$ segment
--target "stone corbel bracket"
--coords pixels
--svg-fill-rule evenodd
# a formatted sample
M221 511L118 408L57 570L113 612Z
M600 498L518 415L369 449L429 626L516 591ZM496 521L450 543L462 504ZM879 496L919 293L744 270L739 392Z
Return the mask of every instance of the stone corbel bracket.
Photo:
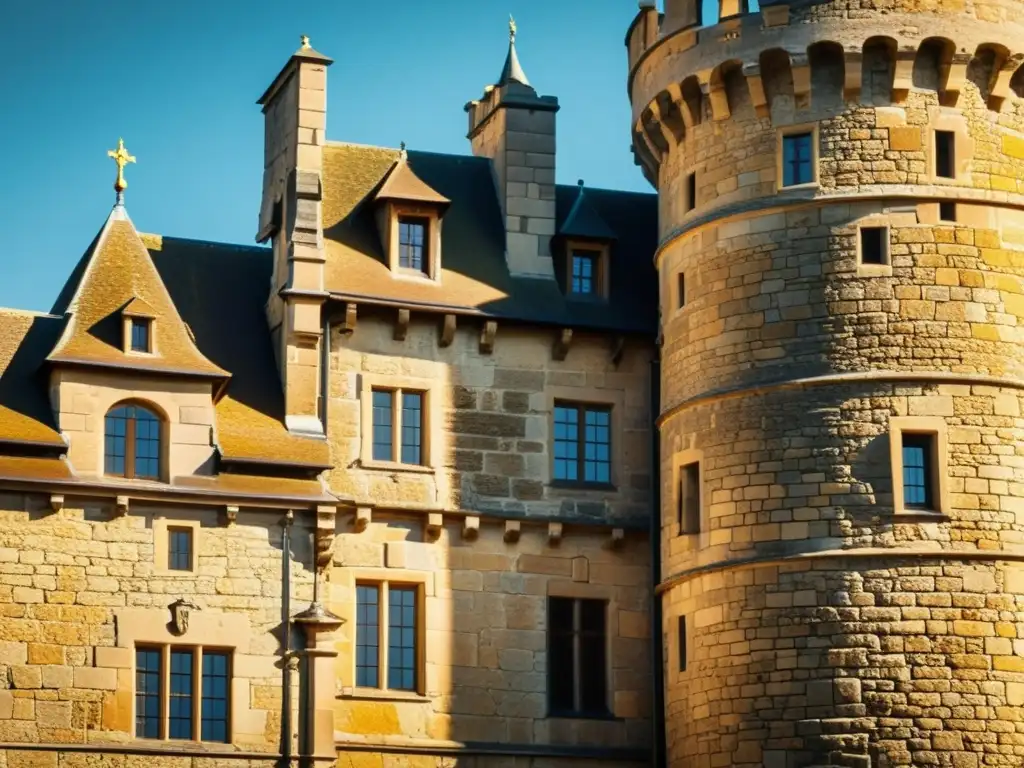
M610 549L615 550L621 549L625 541L625 530L622 528L613 528L611 531L608 545Z
M352 525L355 532L364 532L372 521L372 508L368 506L357 506L353 516Z
M64 508L65 498L62 494L51 494L49 500L51 510L55 513L59 512Z
M480 517L475 515L466 515L463 520L462 535L463 539L471 541L476 539L479 535L480 525Z
M322 570L328 567L332 562L335 545L336 523L336 508L331 505L319 505L316 509L315 547L316 553L316 564L317 570Z
M347 335L354 333L357 323L357 304L349 302L344 305L344 318L338 326L341 333Z
M237 522L237 518L239 510L239 507L235 505L229 505L224 507L223 524L228 527L234 526Z
M489 354L493 353L494 346L497 329L497 321L489 320L484 322L481 331L479 342L479 350L481 354Z
M441 348L450 346L453 342L457 325L456 315L452 314L445 314L441 323L440 334L438 343Z
M573 330L570 328L564 328L559 331L553 346L552 355L554 360L559 361L565 361L573 338Z
M436 512L432 512L427 515L426 533L429 537L436 539L439 537L443 529L443 513Z
M396 341L403 341L406 339L410 322L411 314L409 309L401 308L397 310L397 314L392 338Z
M558 522L552 522L548 524L548 542L551 547L558 547L561 543L563 536L563 524Z
M128 495L117 495L115 501L115 511L116 515L121 516L128 514L130 501Z
M521 524L519 520L506 520L503 538L506 543L516 543L519 541L521 532Z
M625 349L626 339L624 335L617 335L613 337L610 350L610 358L612 363L615 368L618 368L622 360Z

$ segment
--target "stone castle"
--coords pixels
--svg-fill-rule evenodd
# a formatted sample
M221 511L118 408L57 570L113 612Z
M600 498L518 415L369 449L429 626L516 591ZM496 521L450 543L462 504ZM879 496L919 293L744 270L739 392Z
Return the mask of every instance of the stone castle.
M125 176L135 158L119 143L115 205L47 314L0 309L0 748L4 768L330 768L475 768L1024 766L1024 455L1018 320L1024 310L1024 84L1024 7L1019 0L883 0L770 3L751 13L743 0L722 0L716 19L703 19L698 0L643 1L626 37L634 157L659 196L555 184L557 100L532 87L511 40L499 79L466 107L471 155L354 145L326 139L328 59L305 38L260 99L265 121L264 181L254 247L140 233L127 213Z

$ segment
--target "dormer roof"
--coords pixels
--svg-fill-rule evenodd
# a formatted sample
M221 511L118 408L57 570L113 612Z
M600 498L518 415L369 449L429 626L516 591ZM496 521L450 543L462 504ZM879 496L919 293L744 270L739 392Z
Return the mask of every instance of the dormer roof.
M587 194L584 186L581 182L578 186L579 191L572 207L558 230L558 235L564 238L577 238L607 241L616 239L616 234L600 214Z
M111 212L99 234L76 267L53 307L52 314L66 318L63 332L47 358L48 362L123 368L154 373L207 377L217 379L227 378L229 374L204 356L195 345L145 247L121 203ZM121 316L127 310L153 319L159 354L144 356L126 354L123 346Z
M450 205L450 200L425 183L412 169L409 165L406 152L402 150L392 169L388 174L374 198L375 201L394 200L434 204L444 206Z

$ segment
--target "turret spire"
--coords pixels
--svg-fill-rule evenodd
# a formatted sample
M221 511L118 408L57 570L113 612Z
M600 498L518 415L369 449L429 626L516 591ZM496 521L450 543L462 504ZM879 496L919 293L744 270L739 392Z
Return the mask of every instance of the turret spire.
M527 77L519 61L515 46L515 41L518 29L514 19L510 14L509 27L509 49L505 64L497 85L500 87L508 84L514 82L531 87Z

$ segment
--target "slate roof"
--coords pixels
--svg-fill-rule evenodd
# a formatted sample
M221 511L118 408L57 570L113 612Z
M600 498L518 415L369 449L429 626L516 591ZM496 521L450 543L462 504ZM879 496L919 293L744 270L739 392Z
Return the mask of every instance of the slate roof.
M125 368L147 372L202 376L217 379L226 378L229 374L206 358L193 342L144 245L121 205L115 206L99 234L74 270L53 308L51 314L65 316L67 320L60 338L47 359L51 362ZM123 348L123 311L142 307L153 320L152 336L155 354L128 353Z
M324 149L323 220L327 257L325 287L336 298L445 310L525 322L655 335L657 328L657 279L653 264L657 233L657 204L655 195L587 188L586 199L615 236L611 244L609 302L572 300L564 295L564 274L557 281L511 277L505 258L505 233L491 163L487 158L408 151L408 166L425 184L452 202L442 220L441 281L395 280L388 269L374 215L374 196L399 156L399 150L330 142ZM576 186L556 187L556 226L566 220L579 193ZM556 273L561 273L563 259L555 257Z
M64 320L53 316L0 308L0 444L5 452L11 450L13 445L47 446L56 450L64 449L65 444L57 429L48 396L48 381L40 370L44 359L56 342L64 326Z

